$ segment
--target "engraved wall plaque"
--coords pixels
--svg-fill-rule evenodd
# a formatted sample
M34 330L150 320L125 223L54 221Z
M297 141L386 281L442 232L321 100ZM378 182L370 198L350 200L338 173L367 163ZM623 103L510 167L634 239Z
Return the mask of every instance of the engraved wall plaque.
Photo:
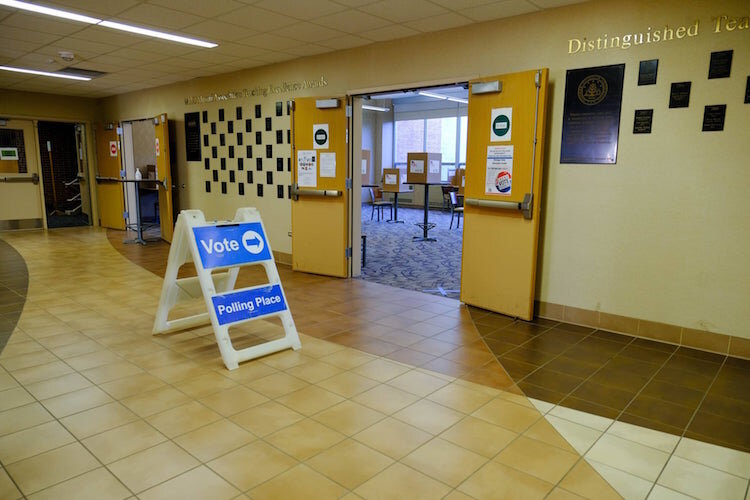
M688 107L690 98L691 82L677 82L671 84L669 108L679 108Z
M633 134L651 134L653 113L653 109L644 109L642 110L635 110L633 130Z
M656 84L657 78L658 63L658 59L640 61L639 69L638 84L639 86L644 85L651 85Z
M713 52L711 54L708 79L725 78L730 77L733 52L732 50Z
M702 131L721 131L724 129L724 125L726 112L726 104L720 105L705 105Z

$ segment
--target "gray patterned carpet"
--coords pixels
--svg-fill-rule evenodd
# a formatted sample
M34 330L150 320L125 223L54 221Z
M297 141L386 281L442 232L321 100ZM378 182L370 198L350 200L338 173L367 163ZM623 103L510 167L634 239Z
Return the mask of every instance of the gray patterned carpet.
M461 227L457 230L454 218L453 229L449 230L450 212L434 209L429 210L429 222L437 225L429 231L428 237L435 237L437 241L414 241L413 236L422 236L422 229L414 224L423 222L424 213L422 208L399 207L398 215L403 224L390 223L383 220L377 222L377 215L370 221L371 207L370 203L363 203L362 208L362 234L367 236L366 251L366 264L362 271L362 279L400 288L436 294L454 298L459 296L461 264L463 217L461 221ZM389 218L389 212L386 206L385 219Z

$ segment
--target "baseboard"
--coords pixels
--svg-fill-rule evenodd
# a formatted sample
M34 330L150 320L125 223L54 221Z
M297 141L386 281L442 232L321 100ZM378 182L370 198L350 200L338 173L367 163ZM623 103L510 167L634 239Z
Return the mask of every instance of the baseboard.
M43 228L43 222L41 218L36 218L32 219L1 220L0 221L0 231L17 230L39 229Z
M281 252L273 251L274 260L278 264L291 265L292 263L292 255L290 254Z
M687 328L679 326L601 312L540 301L535 301L536 315L543 318L629 335L721 354L725 354L750 360L750 339L730 335Z

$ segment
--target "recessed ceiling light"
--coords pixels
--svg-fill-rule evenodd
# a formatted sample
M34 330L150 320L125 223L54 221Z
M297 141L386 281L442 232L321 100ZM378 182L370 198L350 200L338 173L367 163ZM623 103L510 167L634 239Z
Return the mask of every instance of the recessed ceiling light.
M91 78L82 76L71 75L62 73L56 73L34 70L24 68L20 68L7 66L0 66L0 70L43 76L59 78L70 79L74 80L87 81L91 80Z
M14 0L0 0L0 5L6 6L19 9L67 19L92 24L96 24L102 21L96 18L77 14L65 11Z
M143 28L110 21L102 21L97 25L129 32L167 40L208 48L213 48L217 46L217 44L186 37L171 34Z
M206 48L215 48L217 44L187 37L180 36L140 27L128 25L112 21L104 21L100 19L42 6L30 3L13 0L0 0L0 6L5 6L38 13L110 28L162 39Z

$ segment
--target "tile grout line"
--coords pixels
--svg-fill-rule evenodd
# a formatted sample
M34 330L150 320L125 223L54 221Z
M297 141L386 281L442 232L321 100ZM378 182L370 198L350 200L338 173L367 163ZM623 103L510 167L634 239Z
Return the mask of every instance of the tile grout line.
M675 452L684 438L690 425L693 421L709 392L718 378L719 374L726 363L727 356L725 355L723 360L713 379L705 391L698 405L697 405L684 429L682 434L662 467L648 494L647 499L650 495L672 459ZM712 469L714 467L708 467Z

